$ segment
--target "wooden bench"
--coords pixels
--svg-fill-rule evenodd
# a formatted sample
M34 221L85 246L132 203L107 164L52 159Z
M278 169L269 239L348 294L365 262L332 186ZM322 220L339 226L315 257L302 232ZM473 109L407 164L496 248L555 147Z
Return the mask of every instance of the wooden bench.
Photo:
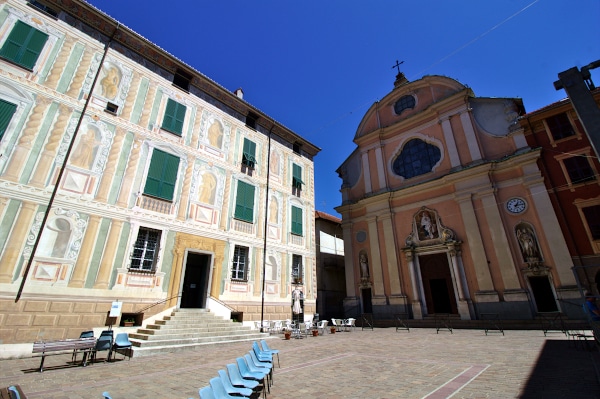
M4 388L0 388L0 399L27 399L27 397L21 389L19 385L15 385L8 387Z
M49 341L44 341L34 342L32 353L41 353L41 360L39 370L42 373L45 357L51 355L58 355L76 351L83 351L82 367L87 365L87 355L92 351L96 344L96 338L91 338L69 339L65 340Z

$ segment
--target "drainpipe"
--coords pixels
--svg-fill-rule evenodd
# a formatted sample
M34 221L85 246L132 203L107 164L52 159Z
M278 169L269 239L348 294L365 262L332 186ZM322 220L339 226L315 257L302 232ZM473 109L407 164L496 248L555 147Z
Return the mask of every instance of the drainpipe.
M19 301L33 261L38 246L45 226L55 199L63 175L71 152L84 117L85 115L101 70L106 56L116 34L119 29L120 24L118 22L114 31L108 42L106 43L103 55L100 62L83 108L67 150L63 163L60 168L53 191L50 198L39 229L39 232L34 243L31 254L25 267L21 283L15 299L15 303Z
M271 138L272 132L275 126L275 122L272 120L272 126L268 133L268 143L267 166L266 198L265 201L264 224L263 251L262 279L261 298L261 322L260 333L264 332L264 312L265 290L266 280L265 282L266 272L266 259L268 224L268 215L269 193L270 164L270 158Z

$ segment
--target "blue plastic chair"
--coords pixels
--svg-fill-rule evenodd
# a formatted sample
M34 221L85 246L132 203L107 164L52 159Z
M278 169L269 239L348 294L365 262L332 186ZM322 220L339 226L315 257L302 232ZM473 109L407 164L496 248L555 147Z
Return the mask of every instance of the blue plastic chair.
M101 334L96 343L96 345L92 351L91 356L91 363L95 363L97 352L102 351L108 350L109 352L106 360L110 360L112 350L113 338L113 330L104 330Z
M268 372L258 371L251 371L251 370L243 357L237 357L236 360L240 374L244 379L248 379L253 380L260 382L263 386L263 391L265 386L270 394L270 388L268 384L265 384L265 380L268 375Z
M271 354L262 350L256 341L255 340L252 344L252 349L253 347L254 352L259 360L264 362L268 362L272 363L273 359Z
M216 378L212 378L209 382L210 386L212 389L215 396L216 397L220 399L236 399L240 397L238 397L229 395L224 387L220 377L214 377Z
M112 398L109 394L108 392L103 392L102 394L104 399L112 399Z
M268 385L272 385L273 381L272 380L272 366L268 363L264 363L257 360L252 350L248 352L250 353L244 355L244 360L245 358L247 364L250 371L258 371L267 373L267 379Z
M235 364L227 364L226 366L231 383L236 387L240 387L252 389L254 390L259 384L256 380L244 379L240 373L238 366Z
M200 399L215 399L215 396L213 391L211 387L209 386L199 389L199 393Z
M226 392L231 395L236 396L250 397L253 393L253 389L242 387L235 387L232 382L228 374L225 370L219 370L218 373Z
M21 396L20 391L16 386L12 385L8 387L7 388L7 389L11 398L16 399L21 399Z
M280 367L279 358L279 350L273 349L270 348L267 343L266 340L261 340L260 343L262 344L262 348L263 352L267 352L272 354L270 355L277 355L278 362L278 366Z
M129 340L128 333L118 333L113 344L112 350L114 354L113 357L113 361L116 357L116 353L120 350L125 350L124 355L124 359L126 355L130 360L132 349L132 344Z

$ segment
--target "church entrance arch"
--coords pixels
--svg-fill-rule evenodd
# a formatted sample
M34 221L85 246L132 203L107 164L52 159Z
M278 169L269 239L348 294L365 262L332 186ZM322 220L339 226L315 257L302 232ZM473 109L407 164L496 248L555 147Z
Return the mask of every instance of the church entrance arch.
M447 253L435 253L437 254L420 255L419 260L423 291L427 314L437 313L443 313L458 314L455 291L448 261Z

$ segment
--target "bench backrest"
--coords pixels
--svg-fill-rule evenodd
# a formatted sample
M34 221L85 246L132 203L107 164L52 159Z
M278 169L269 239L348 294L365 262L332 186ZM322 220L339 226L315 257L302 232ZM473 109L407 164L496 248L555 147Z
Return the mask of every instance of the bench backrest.
M84 338L82 339L72 339L66 340L48 341L44 341L34 342L32 353L40 353L54 351L82 349L89 349L94 347L96 342L96 338Z

